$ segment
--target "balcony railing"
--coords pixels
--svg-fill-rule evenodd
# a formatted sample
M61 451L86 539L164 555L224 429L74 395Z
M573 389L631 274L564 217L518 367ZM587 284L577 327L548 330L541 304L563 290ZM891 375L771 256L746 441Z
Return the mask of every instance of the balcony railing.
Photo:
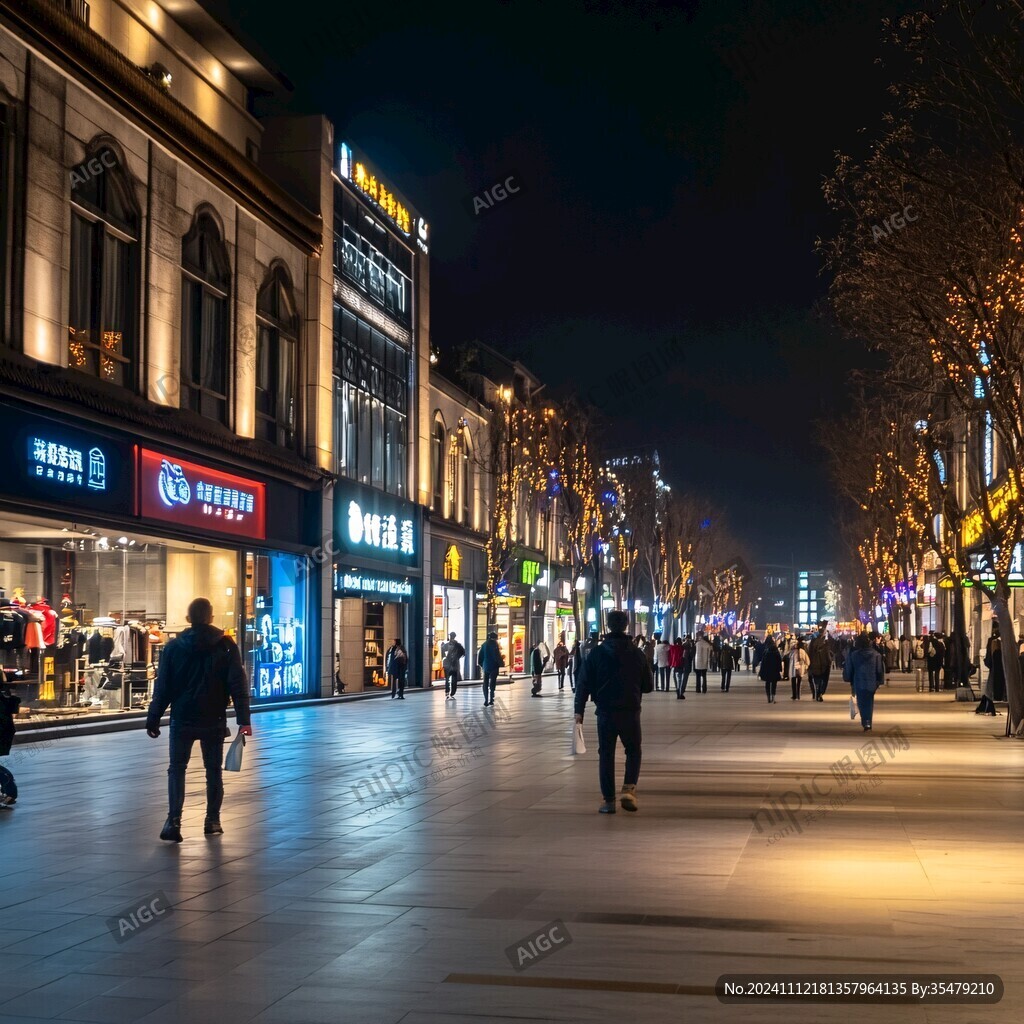
M81 21L87 26L89 25L90 9L89 3L84 0L57 0L57 5L63 9L74 18Z

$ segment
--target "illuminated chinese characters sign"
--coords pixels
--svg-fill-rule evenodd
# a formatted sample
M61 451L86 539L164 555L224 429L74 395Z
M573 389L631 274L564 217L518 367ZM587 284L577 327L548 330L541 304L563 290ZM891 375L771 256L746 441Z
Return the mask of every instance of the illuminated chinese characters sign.
M540 569L540 563L534 560L523 560L521 567L521 580L523 584L530 586L534 585L539 575Z
M1011 505L1018 499L1018 489L1012 477L1008 479L988 493L988 502L992 521L998 524L1007 514ZM962 544L966 548L972 547L982 538L985 529L986 519L981 509L976 509L965 517L961 529Z
M414 215L388 184L362 159L356 156L351 146L343 142L340 147L339 174L367 199L406 237L412 237ZM417 223L417 239L425 244L427 240L427 225L420 218Z
M78 509L99 510L127 515L131 513L132 491L133 446L61 421L41 417L5 404L0 410L0 426L5 442L0 448L0 488L18 499L73 506Z
M420 519L417 507L413 504L372 489L350 484L343 487L339 486L335 493L335 543L339 553L353 556L397 563L412 567L417 566L420 552Z
M265 539L266 501L264 484L186 461L168 454L142 449L139 460L140 514L145 517L255 539Z
M75 488L103 491L107 490L106 455L102 448L95 446L87 450L59 443L44 436L33 435L30 439L30 471L38 479L43 479Z

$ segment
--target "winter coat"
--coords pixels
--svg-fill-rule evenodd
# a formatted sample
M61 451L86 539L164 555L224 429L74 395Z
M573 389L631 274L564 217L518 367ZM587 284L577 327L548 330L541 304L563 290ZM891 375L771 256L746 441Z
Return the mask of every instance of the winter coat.
M558 643L554 649L553 654L554 665L559 672L565 671L569 661L569 649L562 643Z
M638 649L624 633L609 633L586 660L576 679L576 690L574 708L576 714L583 715L588 700L593 699L599 713L618 710L639 710L643 693L652 692L654 684L653 675L644 652Z
M855 648L846 659L844 666L843 679L858 690L874 692L884 681L885 668L883 659L879 652L870 648Z
M760 664L759 677L762 681L770 683L777 682L782 678L783 672L782 658L776 647L766 645Z
M673 669L681 669L683 664L685 649L682 643L675 643L670 645L668 655L669 663L669 667Z
M806 677L810 667L810 656L805 648L797 647L792 652L790 673L792 677L800 676Z
M670 666L670 651L671 645L666 641L661 641L656 645L654 654L655 656L655 664L657 668L666 668Z
M497 673L503 664L500 648L496 639L489 638L482 645L478 653L477 663L485 674Z
M442 667L447 674L458 674L461 662L465 655L465 650L462 644L456 640L453 640L444 642L441 647L442 659Z
M156 731L164 712L170 707L172 725L200 728L226 725L226 711L229 700L234 703L237 725L250 726L249 687L237 645L219 629L211 625L198 625L187 629L166 645L160 657L159 670L146 722L147 730Z
M828 676L832 665L832 655L827 636L823 635L818 635L811 640L808 651L810 664L810 673L812 677Z
M739 664L739 654L737 650L730 645L724 645L719 653L719 668L722 672L734 670Z
M941 640L931 639L928 645L927 652L928 667L932 670L940 669L944 666L945 656L945 646Z
M996 637L989 637L986 648L984 664L989 670L989 676L984 689L984 694L994 701L1006 701L1006 693L1005 670L1002 656L1000 639Z
M713 647L710 641L705 637L697 640L694 652L694 661L693 666L695 670L704 671L708 669L710 664L710 659Z

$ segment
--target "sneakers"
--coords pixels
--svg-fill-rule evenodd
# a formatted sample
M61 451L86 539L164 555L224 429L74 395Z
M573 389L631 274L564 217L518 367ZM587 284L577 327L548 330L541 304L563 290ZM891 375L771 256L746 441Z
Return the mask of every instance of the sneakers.
M164 841L182 843L183 839L180 829L181 818L173 818L169 816L166 821L159 838Z
M600 807L598 813L605 814L616 814L616 807L614 801L605 801Z
M224 831L219 820L207 818L204 824L204 835L219 835L224 833Z
M638 806L636 796L636 788L634 784L630 786L624 786L620 795L620 803L623 809L628 811L635 812L638 810Z

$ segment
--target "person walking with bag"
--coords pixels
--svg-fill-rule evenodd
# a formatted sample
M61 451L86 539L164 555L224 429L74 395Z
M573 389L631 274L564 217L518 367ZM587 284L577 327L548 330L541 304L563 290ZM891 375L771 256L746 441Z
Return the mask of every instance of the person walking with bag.
M805 645L803 639L798 639L791 656L791 674L792 700L801 700L801 689L802 681L810 666L810 658Z
M636 789L640 772L642 735L640 718L642 695L654 691L654 676L644 651L637 649L626 634L628 615L620 610L610 610L607 615L608 633L603 641L586 659L578 676L574 707L576 724L582 725L587 702L592 699L595 705L599 746L599 776L603 802L598 813L615 814L615 761L617 740L622 739L626 761L620 804L627 811L638 811Z
M455 632L450 632L448 639L442 646L441 650L442 660L442 666L445 676L445 684L446 700L455 698L458 683L461 679L460 667L466 652L463 646L457 641Z
M687 686L689 677L692 670L694 654L694 642L688 634L682 643L681 663L679 679L677 683L677 699L686 700L685 693Z
M851 685L851 696L855 697L864 732L872 730L874 696L877 689L883 682L885 677L885 663L881 654L873 647L869 633L865 631L858 635L853 650L848 656L844 664L843 679Z
M776 697L777 685L783 674L783 662L782 657L776 645L773 637L767 637L759 669L759 678L764 682L766 695L768 703L776 703Z
M678 698L680 691L680 683L682 675L682 667L685 650L683 645L683 641L681 637L676 637L669 650L669 663L674 685Z
M240 734L252 737L249 700L249 687L237 645L219 629L212 625L213 607L207 598L197 598L189 604L187 616L190 627L168 643L161 654L158 675L146 720L147 734L152 738L160 737L160 719L170 707L170 730L168 784L169 813L159 839L182 843L181 822L185 796L185 776L194 743L199 741L206 773L207 804L204 835L222 834L220 815L224 793L223 778L224 741L228 733L226 711L229 701L233 703Z
M721 673L721 690L729 693L731 684L731 678L733 671L739 664L739 657L738 652L734 646L730 643L723 643L719 656L719 666Z

